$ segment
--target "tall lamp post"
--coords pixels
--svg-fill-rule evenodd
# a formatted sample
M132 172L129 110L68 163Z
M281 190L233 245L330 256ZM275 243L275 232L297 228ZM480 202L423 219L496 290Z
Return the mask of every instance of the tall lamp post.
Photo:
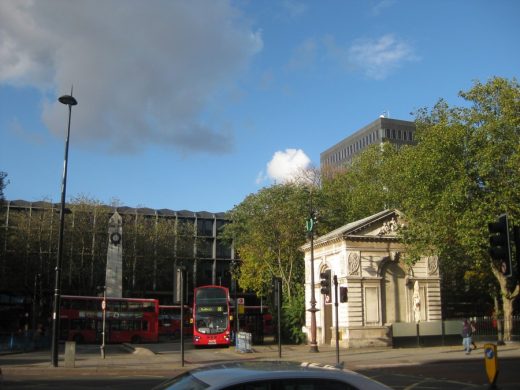
M311 267L310 271L311 275L311 301L310 299L311 308L308 310L311 314L311 331L310 352L319 352L317 343L316 338L316 312L320 310L316 308L315 288L314 269L314 228L316 215L313 209L312 198L312 192L310 192L310 213L309 218L306 222L306 229L310 237L311 253Z
M51 358L53 367L58 367L58 354L59 332L60 308L60 294L61 282L60 278L63 246L64 217L65 211L66 184L67 178L67 172L68 156L71 116L71 110L72 106L77 105L77 101L72 95L72 90L70 95L62 95L58 100L63 104L68 105L69 111L69 115L65 147L61 193L60 221L57 254L57 258L55 272L55 284L53 308L52 327L52 346L51 350L52 354Z

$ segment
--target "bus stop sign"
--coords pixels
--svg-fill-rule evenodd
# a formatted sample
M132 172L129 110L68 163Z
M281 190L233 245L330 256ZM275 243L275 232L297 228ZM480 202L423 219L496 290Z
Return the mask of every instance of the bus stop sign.
M245 312L244 306L245 304L245 299L243 298L237 298L238 310L238 314L244 314Z

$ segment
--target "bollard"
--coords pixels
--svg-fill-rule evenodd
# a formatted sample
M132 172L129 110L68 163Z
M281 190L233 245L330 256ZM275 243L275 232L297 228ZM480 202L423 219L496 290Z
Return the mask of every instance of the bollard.
M75 366L76 343L75 341L66 341L65 346L65 367L70 368L74 368Z
M492 344L484 344L485 365L486 371L490 385L489 389L496 389L496 383L499 371L498 368L497 349L496 345Z

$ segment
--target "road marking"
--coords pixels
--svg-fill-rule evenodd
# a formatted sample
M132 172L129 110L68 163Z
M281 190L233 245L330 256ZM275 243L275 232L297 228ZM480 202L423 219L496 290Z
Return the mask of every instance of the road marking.
M393 363L373 364L364 364L366 365L360 364L355 364L355 367L358 369L383 368L392 367L413 366L417 366L421 364L417 362L401 362L399 363Z

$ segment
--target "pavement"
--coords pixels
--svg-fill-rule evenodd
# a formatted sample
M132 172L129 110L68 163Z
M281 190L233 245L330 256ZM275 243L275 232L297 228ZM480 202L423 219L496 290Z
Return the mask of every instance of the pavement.
M74 367L66 367L64 359L64 346L61 345L58 367L51 367L49 350L24 353L0 355L0 368L5 381L19 376L58 377L95 375L158 375L171 376L186 370L210 363L243 360L287 360L313 362L336 365L337 357L335 346L319 345L319 352L311 352L308 345L283 345L280 352L276 344L253 346L250 352L240 352L235 347L223 348L196 349L186 340L183 362L181 356L179 343L165 343L134 345L107 345L106 358L102 358L99 347L95 345L77 345ZM339 348L339 361L344 363L344 367L355 371L419 365L427 363L467 360L484 361L484 353L483 344L479 344L479 348L466 356L461 346L450 346L407 348L377 348L351 349ZM497 347L499 359L520 358L520 342L509 342L505 345Z

